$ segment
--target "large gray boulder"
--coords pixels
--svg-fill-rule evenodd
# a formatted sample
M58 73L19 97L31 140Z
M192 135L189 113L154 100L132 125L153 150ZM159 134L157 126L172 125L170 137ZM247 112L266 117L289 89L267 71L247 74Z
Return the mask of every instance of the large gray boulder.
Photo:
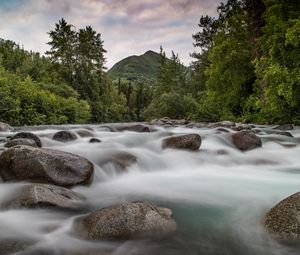
M242 151L246 151L254 149L260 147L262 147L262 143L261 138L255 135L255 133L249 130L243 130L232 134L232 141L235 146L240 150Z
M87 215L77 219L74 223L74 229L77 234L83 238L91 240L114 239L125 239L146 238L150 237L161 238L166 237L173 233L176 229L176 223L172 216L171 210L167 208L161 208L147 202L136 202L132 203L122 203L98 210Z
M76 134L74 132L70 131L62 130L64 131L59 131L54 134L53 139L54 140L62 142L68 142L76 140L77 138Z
M8 149L0 155L0 174L4 181L26 181L51 184L68 187L80 184L89 184L92 180L94 169L92 163L83 157L69 153L55 150L30 147L31 146L16 146Z
M37 146L38 147L42 147L42 143L39 137L36 135L30 132L22 132L18 133L11 138L11 140L20 139L29 139L34 140Z
M4 146L4 147L8 148L19 145L25 145L34 147L38 147L35 141L31 139L23 138L16 138L18 139L14 139L7 142Z
M276 205L266 214L265 221L265 226L266 228L272 236L280 240L295 241L300 242L300 191L288 197L280 202Z
M85 198L79 194L71 190L61 187L52 185L44 184L28 184L18 189L9 200L2 203L1 208L6 209L32 208L37 207L56 207L68 209L81 209L85 204Z
M168 148L177 149L181 149L194 150L194 151L199 149L201 145L201 139L200 135L196 134L186 134L188 135L172 136L174 137L165 138L162 143L162 148L164 149Z
M7 132L15 130L14 129L14 128L9 125L9 124L2 122L0 122L0 132Z

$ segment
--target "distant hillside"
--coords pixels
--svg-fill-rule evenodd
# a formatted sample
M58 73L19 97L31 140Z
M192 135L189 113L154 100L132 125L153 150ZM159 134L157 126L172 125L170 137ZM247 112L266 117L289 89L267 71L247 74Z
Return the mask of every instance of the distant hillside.
M150 82L155 80L157 73L160 59L160 55L153 51L148 51L142 55L138 56L130 56L116 63L112 68L108 70L108 75L114 80L120 79L125 79L144 82Z

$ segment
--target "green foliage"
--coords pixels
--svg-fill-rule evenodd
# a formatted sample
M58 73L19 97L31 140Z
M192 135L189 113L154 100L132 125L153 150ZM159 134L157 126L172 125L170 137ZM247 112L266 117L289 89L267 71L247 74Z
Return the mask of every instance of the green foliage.
M196 111L198 106L196 102L192 97L188 96L183 96L175 92L168 92L170 93L165 93L160 96L155 98L149 106L143 113L144 118L147 119L158 118L166 116L176 119L180 119L188 117L194 117Z
M66 98L56 95L47 90L41 89L38 83L35 82L28 76L25 80L16 75L4 70L4 68L0 67L0 119L13 125L36 125L49 123L50 124L77 123L82 123L87 122L90 117L90 108L86 101L79 101L75 98L72 97Z

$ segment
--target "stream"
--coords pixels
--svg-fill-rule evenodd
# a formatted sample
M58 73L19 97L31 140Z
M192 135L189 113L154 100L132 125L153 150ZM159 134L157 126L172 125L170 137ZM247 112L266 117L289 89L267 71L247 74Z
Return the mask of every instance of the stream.
M281 200L292 194L300 191L300 128L289 131L295 138L270 133L272 126L256 126L261 131L258 135L262 139L263 147L242 153L232 145L228 133L219 131L215 128L187 128L183 126L166 128L157 126L156 132L142 133L129 131L112 132L105 126L97 125L61 126L29 127L23 128L40 136L44 148L49 148L74 153L89 159L94 164L95 174L93 183L89 186L77 186L72 189L87 198L88 206L84 211L65 211L52 208L1 210L0 215L0 240L34 240L34 244L30 249L16 253L21 255L38 254L69 255L73 254L154 255L198 255L202 254L213 255L250 255L258 254L264 255L299 254L296 248L281 245L272 239L263 227L264 214ZM163 240L150 240L146 239L125 241L86 241L75 236L71 231L72 223L76 217L100 208L122 202L131 202L134 201L150 201L157 205L170 208L177 223L177 231L175 235ZM190 151L161 148L162 140L171 133L178 134L196 133L202 137L202 144L199 151ZM88 143L90 138L78 138L74 141L65 143L53 140L52 136L60 129L74 130L84 128L91 128L95 137L100 139L102 143ZM110 163L100 166L98 162L106 155L114 152L128 152L137 158L137 162L121 173ZM25 183L0 183L0 204L19 186ZM8 136L17 132L2 132L0 136ZM0 149L4 148L4 143L0 143Z

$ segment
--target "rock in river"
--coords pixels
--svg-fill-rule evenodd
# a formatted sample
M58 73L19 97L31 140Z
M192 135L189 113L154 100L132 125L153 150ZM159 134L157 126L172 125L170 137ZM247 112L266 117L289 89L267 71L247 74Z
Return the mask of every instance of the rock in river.
M178 149L197 150L200 148L201 144L201 139L200 135L196 134L186 134L188 135L183 135L171 137L164 139L162 143L162 147L163 149L168 148Z
M266 215L265 220L265 226L272 236L280 240L287 241L295 241L300 242L300 191L286 198L273 207Z
M150 132L150 128L148 126L141 124L135 124L133 125L124 125L116 127L116 130L119 131L127 131L140 132L144 133L145 132Z
M77 234L86 239L92 240L111 239L131 239L147 237L163 238L168 236L176 230L176 223L172 216L171 210L167 208L161 208L147 202L136 202L132 203L122 203L98 210L87 215L77 219L74 223L74 228Z
M249 130L243 130L238 132L237 132L232 135L232 141L233 143L239 150L244 151L251 150L260 147L262 147L262 143L261 138L255 135L255 133Z
M69 153L55 150L30 147L31 146L16 146L8 149L1 154L0 159L0 174L4 181L28 181L40 183L44 183L67 187L79 184L87 184L91 182L94 170L92 163L83 157Z
M0 132L5 132L12 131L15 129L8 124L3 122L2 122L0 122Z
M23 186L7 201L3 203L1 207L5 209L31 208L36 207L57 207L69 209L78 209L82 208L85 204L85 198L79 194L71 190L61 187L52 185L44 184L29 184L24 186Z
M59 131L54 134L53 139L54 140L62 142L67 142L76 140L77 138L76 134L74 132L63 130L65 131Z
M31 139L23 138L16 138L18 139L14 139L7 142L4 146L4 147L8 148L19 145L25 145L34 147L38 147L35 141Z
M37 146L38 147L42 147L42 144L40 138L36 135L30 132L22 132L18 133L11 138L11 140L19 139L21 138L34 140Z

